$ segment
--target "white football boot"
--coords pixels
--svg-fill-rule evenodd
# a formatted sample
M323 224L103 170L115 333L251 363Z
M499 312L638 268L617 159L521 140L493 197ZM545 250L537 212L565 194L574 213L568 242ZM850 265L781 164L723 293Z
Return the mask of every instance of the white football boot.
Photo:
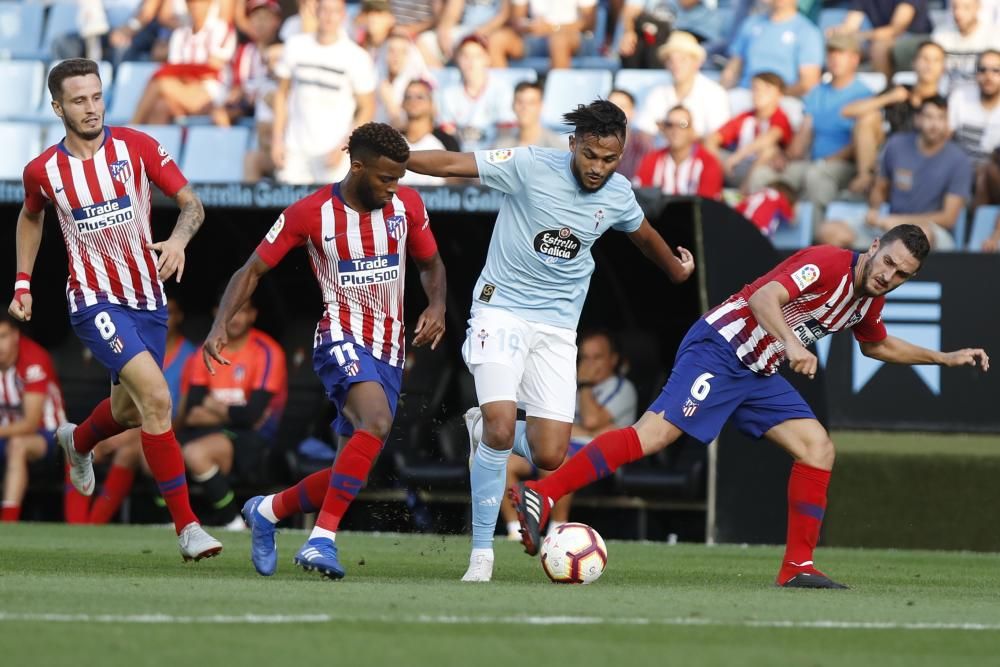
M494 558L491 550L487 550L489 553L475 553L470 557L470 561L468 569L461 581L466 582L490 582L492 577L494 562Z
M92 452L81 454L75 450L73 436L77 425L70 423L65 423L57 428L55 439L64 452L69 469L71 482L76 490L84 496L91 496L95 487L95 477L93 465L93 456Z
M204 558L210 558L219 554L224 547L219 541L212 537L197 523L192 522L183 528L178 539L179 548L184 561L198 561Z

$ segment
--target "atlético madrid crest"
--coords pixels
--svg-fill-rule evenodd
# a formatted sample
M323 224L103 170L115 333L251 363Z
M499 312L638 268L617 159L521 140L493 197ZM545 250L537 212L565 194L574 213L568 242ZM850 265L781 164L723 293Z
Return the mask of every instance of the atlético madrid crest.
M358 361L355 360L351 360L341 366L341 369L344 374L348 376L356 376L360 371L360 367Z
M386 222L387 232L390 237L398 241L402 233L404 226L404 216L398 215L387 217Z
M124 185L132 178L132 171L131 166L128 160L119 160L110 164L110 172L112 177Z

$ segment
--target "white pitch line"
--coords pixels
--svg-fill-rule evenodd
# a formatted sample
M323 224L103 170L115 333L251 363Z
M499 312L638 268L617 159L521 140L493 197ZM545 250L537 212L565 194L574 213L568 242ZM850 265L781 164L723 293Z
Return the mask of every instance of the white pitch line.
M1000 631L1000 624L969 622L962 623L930 622L858 621L823 620L809 621L779 620L728 620L691 617L660 618L626 617L609 618L585 616L465 616L459 615L337 616L323 613L315 614L283 615L279 614L205 615L137 614L133 615L111 614L32 613L0 612L0 622L27 621L88 623L157 624L284 624L343 622L385 622L436 625L464 624L557 626L562 625L687 626L717 626L786 629L883 630Z

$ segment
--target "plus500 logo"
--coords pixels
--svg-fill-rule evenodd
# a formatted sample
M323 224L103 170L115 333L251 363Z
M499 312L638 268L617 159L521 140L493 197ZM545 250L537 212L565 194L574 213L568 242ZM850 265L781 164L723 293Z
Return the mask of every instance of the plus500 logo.
M134 217L131 202L128 194L116 199L92 205L87 205L71 210L79 232L85 234L99 231L131 221Z
M370 285L394 281L399 278L399 254L338 261L338 281L340 286L344 287Z

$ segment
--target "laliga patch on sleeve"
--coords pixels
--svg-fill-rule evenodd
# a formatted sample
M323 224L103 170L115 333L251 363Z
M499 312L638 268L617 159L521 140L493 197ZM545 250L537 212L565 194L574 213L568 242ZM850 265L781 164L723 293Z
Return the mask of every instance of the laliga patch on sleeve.
M496 164L505 162L509 160L513 157L514 153L513 149L496 149L487 151L486 159L488 163Z
M804 290L810 285L816 282L820 276L820 270L815 264L807 264L791 274L791 278L800 291Z
M35 364L28 366L25 372L25 380L29 383L40 381L46 378L46 374L44 368L38 364Z
M273 244L282 230L285 223L284 214L282 213L270 229L266 235L266 239L268 242Z

